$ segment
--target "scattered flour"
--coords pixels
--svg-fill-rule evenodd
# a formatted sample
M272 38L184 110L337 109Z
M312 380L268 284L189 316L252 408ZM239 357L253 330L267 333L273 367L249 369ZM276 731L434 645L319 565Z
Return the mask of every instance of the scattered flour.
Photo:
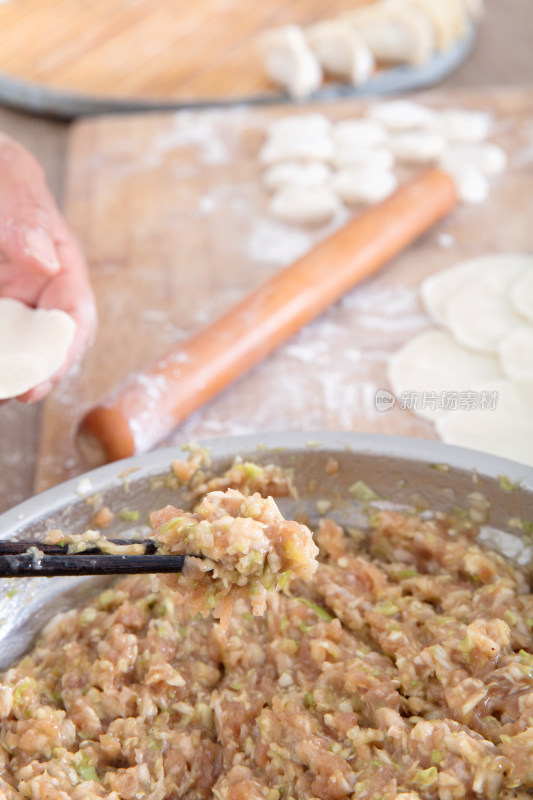
M284 266L299 258L311 249L313 241L312 236L303 230L282 223L270 218L260 217L253 225L247 243L247 254L252 261L263 262L275 265Z

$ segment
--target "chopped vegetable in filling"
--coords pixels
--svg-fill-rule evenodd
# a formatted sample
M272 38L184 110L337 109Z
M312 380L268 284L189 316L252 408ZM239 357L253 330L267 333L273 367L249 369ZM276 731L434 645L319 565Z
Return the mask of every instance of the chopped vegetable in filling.
M152 514L151 521L154 528L153 537L161 554L193 554L204 558L188 558L182 574L168 576L164 579L190 604L192 609L205 616L213 611L215 617L221 618L222 629L227 630L233 599L238 596L250 596L253 614L264 614L267 592L281 589L294 578L310 579L319 567L316 558L319 551L314 543L311 531L305 526L293 521L285 521L272 497L264 498L257 493L246 496L234 489L209 492L192 513L185 512L170 506Z

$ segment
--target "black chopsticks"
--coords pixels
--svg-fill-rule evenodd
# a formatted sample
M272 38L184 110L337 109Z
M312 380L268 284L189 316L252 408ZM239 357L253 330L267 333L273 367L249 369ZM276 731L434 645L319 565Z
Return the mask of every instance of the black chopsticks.
M114 544L125 546L142 543L145 548L144 554L133 555L107 554L95 547L88 546L85 551L78 553L68 553L68 546L52 545L34 541L0 541L0 577L6 578L21 577L43 577L154 573L175 573L183 571L186 555L160 555L156 553L155 542L139 542L124 540L109 540Z

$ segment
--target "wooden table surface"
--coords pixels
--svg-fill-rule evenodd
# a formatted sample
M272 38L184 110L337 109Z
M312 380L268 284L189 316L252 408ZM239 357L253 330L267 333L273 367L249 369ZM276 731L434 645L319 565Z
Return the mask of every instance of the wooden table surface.
M467 63L443 85L448 88L459 87L519 85L533 87L533 10L530 0L487 0L488 13L481 30L475 53ZM17 403L7 403L0 408L0 512L33 495L41 417L41 406L23 406ZM66 124L33 118L0 108L0 130L16 139L34 153L45 169L50 186L60 205L65 162L65 148L68 128Z

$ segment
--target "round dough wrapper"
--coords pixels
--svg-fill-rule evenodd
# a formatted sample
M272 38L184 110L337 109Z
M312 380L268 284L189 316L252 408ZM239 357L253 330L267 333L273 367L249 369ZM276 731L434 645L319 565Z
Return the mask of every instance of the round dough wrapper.
M530 269L518 279L511 287L509 295L511 303L515 311L525 319L533 324L533 256L529 256Z
M533 326L529 325L523 325L514 330L500 342L498 349L499 358L504 374L511 379L516 380L529 380L533 381Z
M400 133L390 137L389 144L396 158L401 162L425 164L432 163L438 160L444 153L446 146L446 140L440 133L431 131L408 131L410 132Z
M498 145L487 142L479 143L454 143L449 145L440 162L443 169L455 172L467 166L473 167L485 175L490 177L500 175L505 171L508 161L507 153Z
M358 86L367 82L374 72L376 67L374 55L364 40L356 31L336 20L319 22L306 30L308 41L326 74L338 77L348 81L353 85Z
M331 175L331 169L324 163L320 161L310 161L308 162L280 162L267 169L263 175L263 181L266 187L273 191L279 189L288 184L303 186L314 186L321 185L327 182Z
M480 279L487 272L495 268L501 268L506 263L517 268L521 267L525 270L533 267L533 256L518 254L497 254L488 256L484 256L461 262L426 278L420 288L422 301L427 313L436 323L444 325L446 321L445 307L450 297L462 286L472 279ZM531 287L533 301L533 281Z
M422 12L426 14L431 21L435 32L436 42L436 46L439 51L446 51L453 45L456 39L461 33L457 28L457 24L456 15L447 0L418 0L410 0L410 2Z
M265 72L272 81L285 88L292 97L299 98L308 97L321 86L323 79L322 69L318 60L308 44L302 29L296 25L288 25L284 27L271 30L265 33L262 39Z
M524 270L528 261L518 257L505 257L501 262L485 272L469 280L450 294L444 305L445 324L457 341L464 346L483 353L496 353L500 341L522 322L515 313L510 303L508 295L511 285Z
M423 398L418 401L418 408L411 409L423 418L434 420L444 414L452 413L440 407L443 392L452 391L460 392L472 390L473 385L485 381L490 382L502 377L503 373L496 358L479 354L466 350L456 343L448 332L432 330L424 333L409 342L389 359L388 374L392 390L398 399L403 392L438 394L434 410L426 397L426 407L422 408Z
M335 166L339 169L350 167L370 167L385 170L391 170L395 165L395 157L391 150L387 147L382 146L372 147L353 146L345 144L338 147L335 156Z
M342 120L335 125L333 131L333 137L336 144L340 146L359 147L372 147L385 144L388 136L386 128L376 121L369 119L356 118Z
M427 16L405 0L389 0L356 8L341 15L340 21L357 31L367 44L378 62L400 64L404 63L419 66L426 63L433 53L435 46L435 32L431 21Z
M0 302L0 399L7 399L21 395L53 376L63 363L75 333L75 323L69 315L59 310L33 309L13 299L3 298Z
M302 136L307 137L327 137L331 132L333 124L329 118L323 114L319 113L304 113L284 116L271 122L268 128L268 137L272 139L293 139Z
M449 412L437 420L436 427L441 438L447 443L486 452L533 466L533 381L512 381L506 379L474 387L474 391L490 393L497 392L498 396L495 410L481 409Z
M398 183L396 176L391 170L371 167L355 167L340 170L333 176L332 183L333 188L344 202L351 204L361 204L370 205L383 201L396 190Z
M449 141L456 142L480 142L487 139L491 129L492 121L490 114L480 111L471 111L463 109L445 109L440 114L440 120L439 128L443 134Z
M456 186L458 196L461 202L470 205L478 205L483 203L489 195L490 187L488 180L482 172L471 164L460 164L448 162L446 165L442 165L442 169L447 172L454 181Z
M369 109L369 117L383 125L390 130L396 132L411 130L416 128L429 129L435 129L438 127L439 119L438 113L432 109L415 102L407 100L399 100L376 104Z
M286 185L272 196L269 206L269 211L271 215L285 222L298 225L317 224L327 222L339 212L343 207L336 193L327 186L305 187L294 185Z
M330 136L310 135L305 137L283 138L272 138L265 143L259 154L260 163L268 166L279 162L301 160L305 161L312 160L317 160L329 162L333 161L335 154L335 146Z

